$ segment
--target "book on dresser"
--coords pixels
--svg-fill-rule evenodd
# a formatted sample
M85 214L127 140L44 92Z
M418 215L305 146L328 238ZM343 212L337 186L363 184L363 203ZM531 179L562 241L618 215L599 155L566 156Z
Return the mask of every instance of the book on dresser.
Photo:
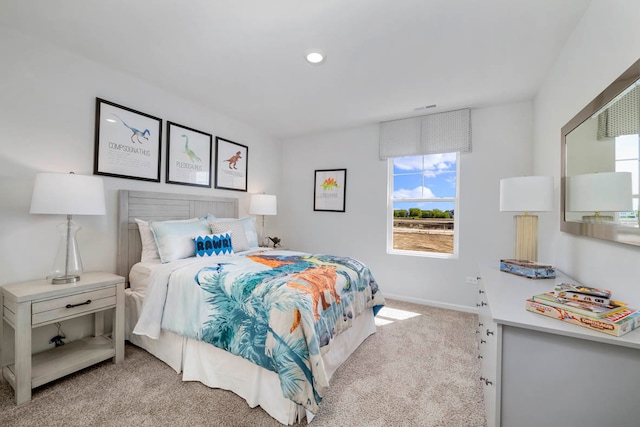
M596 318L580 314L576 312L534 301L533 299L526 300L526 308L528 311L574 324L611 335L616 336L621 336L639 327L640 327L640 312L635 309L625 307L609 315L600 318Z
M585 301L561 297L552 292L547 292L547 293L536 295L531 298L536 302L574 312L586 316L596 318L601 318L625 309L627 305L626 303L610 300L608 305L603 305Z
M590 302L602 305L609 305L611 298L611 291L564 282L555 285L554 292L555 295L565 298Z

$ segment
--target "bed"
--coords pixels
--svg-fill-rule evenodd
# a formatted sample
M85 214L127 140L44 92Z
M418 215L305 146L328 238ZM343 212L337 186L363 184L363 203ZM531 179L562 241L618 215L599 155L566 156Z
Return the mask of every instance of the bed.
M254 217L238 219L238 199L191 195L119 190L118 273L124 276L129 286L125 292L125 318L126 339L157 357L183 376L183 381L198 381L210 387L229 390L244 398L250 407L260 406L275 419L286 425L312 420L333 373L375 329L374 316L384 301L367 267L354 259L261 248L257 247ZM205 218L211 230L222 227L235 233L211 234L198 248L210 256L181 257L176 254L178 244L165 244L162 226L200 228ZM246 336L260 333L264 329L265 337L251 342ZM233 244L234 254L226 253L226 237ZM161 259L150 257L150 246L157 249ZM229 318L239 318L241 326L229 326ZM277 301L266 310L264 301ZM150 224L156 238L149 241ZM296 351L281 356L283 348ZM315 291L315 296L305 287L310 284ZM233 305L242 299L241 310ZM321 285L313 285L311 280L321 280ZM216 317L223 311L228 317ZM309 359L300 360L298 353Z

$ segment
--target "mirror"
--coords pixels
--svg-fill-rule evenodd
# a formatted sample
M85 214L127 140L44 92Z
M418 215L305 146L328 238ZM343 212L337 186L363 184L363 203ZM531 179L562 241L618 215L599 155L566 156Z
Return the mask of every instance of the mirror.
M640 220L638 216L638 209L640 174L640 60L638 60L562 128L561 215L561 231L580 235L640 246Z

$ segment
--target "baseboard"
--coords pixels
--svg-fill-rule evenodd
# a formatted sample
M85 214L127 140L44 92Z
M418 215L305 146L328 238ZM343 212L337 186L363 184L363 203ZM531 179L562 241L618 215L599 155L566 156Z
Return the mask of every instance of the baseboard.
M444 303L436 301L417 298L414 298L391 294L384 292L384 297L389 297L387 298L405 302L413 303L441 308L457 311L460 311L474 314L478 314L478 310L476 307L472 307L454 304Z

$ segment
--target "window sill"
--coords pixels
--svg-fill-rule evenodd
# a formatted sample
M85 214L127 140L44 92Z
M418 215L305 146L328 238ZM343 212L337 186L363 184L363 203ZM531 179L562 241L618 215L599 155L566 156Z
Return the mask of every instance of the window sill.
M429 258L450 259L458 259L458 255L454 253L454 254L443 253L429 252L417 251L394 249L387 249L387 254L392 255L410 256L417 257Z

